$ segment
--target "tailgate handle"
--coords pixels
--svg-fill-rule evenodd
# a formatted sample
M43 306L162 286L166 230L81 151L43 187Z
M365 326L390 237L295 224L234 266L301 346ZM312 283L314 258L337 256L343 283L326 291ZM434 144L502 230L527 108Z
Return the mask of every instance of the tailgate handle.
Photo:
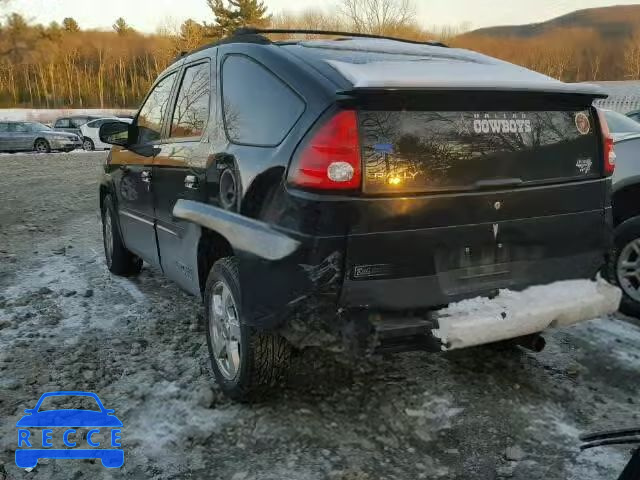
M475 182L476 188L490 188L495 187L514 186L518 186L523 183L522 179L516 178L511 178L509 179L482 180Z

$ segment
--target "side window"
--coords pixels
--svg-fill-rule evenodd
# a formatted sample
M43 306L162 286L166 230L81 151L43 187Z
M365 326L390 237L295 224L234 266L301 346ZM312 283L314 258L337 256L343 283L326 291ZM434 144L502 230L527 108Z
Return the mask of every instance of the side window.
M28 129L26 125L22 123L15 123L13 124L9 124L9 131L11 132L24 133L28 132Z
M88 119L83 117L76 117L71 119L71 123L74 128L78 128L86 123Z
M0 123L0 133L4 133L8 132L8 124L6 123Z
M173 114L171 126L170 137L174 138L187 137L200 137L206 127L209 115L210 96L211 92L210 79L210 66L208 62L188 67L185 71L177 98L176 105Z
M305 109L305 104L297 94L277 77L264 67L247 57L232 54L225 59L222 69L223 105L225 129L230 139L236 143L267 146L273 146L279 144L294 125Z
M70 128L71 126L70 120L68 118L64 118L62 119L58 119L55 124L54 127L55 128Z
M143 144L155 141L160 140L163 120L166 117L169 106L172 87L176 76L174 72L161 80L155 87L140 110L137 120L137 125L139 129L138 143Z

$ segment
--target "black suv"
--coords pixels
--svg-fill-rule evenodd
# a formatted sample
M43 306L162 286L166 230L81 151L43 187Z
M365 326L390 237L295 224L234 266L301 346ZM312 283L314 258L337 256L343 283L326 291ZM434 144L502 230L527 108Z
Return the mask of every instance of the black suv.
M113 122L102 125L100 139L114 145L106 164L100 194L107 265L114 274L135 275L144 261L157 267L186 290L205 299L208 341L214 373L224 392L235 398L247 398L277 381L293 349L311 346L365 352L408 349L447 350L512 339L540 347L538 333L550 326L564 326L617 310L621 292L596 276L611 246L610 176L614 169L612 141L591 101L605 95L595 86L563 83L519 67L469 51L389 39L351 37L328 40L271 42L257 30L243 30L230 38L183 56L160 75L131 125Z

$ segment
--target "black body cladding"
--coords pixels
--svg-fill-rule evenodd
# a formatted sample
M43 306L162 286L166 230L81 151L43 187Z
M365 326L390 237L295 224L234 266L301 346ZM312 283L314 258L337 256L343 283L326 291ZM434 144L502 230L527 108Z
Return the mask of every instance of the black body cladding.
M610 245L610 181L603 176L602 141L590 94L583 92L495 91L457 90L358 88L323 60L328 55L348 61L367 52L336 50L302 44L272 44L247 36L239 41L219 44L183 57L162 76L176 72L166 111L174 112L185 68L206 61L211 75L207 121L199 135L174 137L170 118L161 118L157 139L126 149L114 148L101 191L116 193L124 244L193 294L200 294L212 260L235 254L239 259L243 317L246 323L268 329L279 327L295 310L335 315L339 308L406 311L432 309L459 299L492 293L497 288L521 289L534 284L595 276ZM299 189L285 183L291 160L319 127L343 108L358 111L363 173L362 190L347 194ZM218 215L210 227L187 220L183 199L228 209L266 224L254 238L234 238L240 232L232 215ZM220 179L225 171L235 179L237 200L220 202ZM297 243L295 251L281 258L272 257L282 234ZM404 56L392 51L385 56Z

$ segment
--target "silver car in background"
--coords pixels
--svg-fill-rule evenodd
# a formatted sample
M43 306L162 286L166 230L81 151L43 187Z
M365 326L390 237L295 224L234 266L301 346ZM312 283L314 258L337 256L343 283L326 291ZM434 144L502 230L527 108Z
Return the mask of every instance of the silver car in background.
M0 121L0 151L5 152L34 151L41 153L47 153L53 151L61 151L68 152L81 147L82 143L78 135L71 133L55 131L49 127L37 122Z

